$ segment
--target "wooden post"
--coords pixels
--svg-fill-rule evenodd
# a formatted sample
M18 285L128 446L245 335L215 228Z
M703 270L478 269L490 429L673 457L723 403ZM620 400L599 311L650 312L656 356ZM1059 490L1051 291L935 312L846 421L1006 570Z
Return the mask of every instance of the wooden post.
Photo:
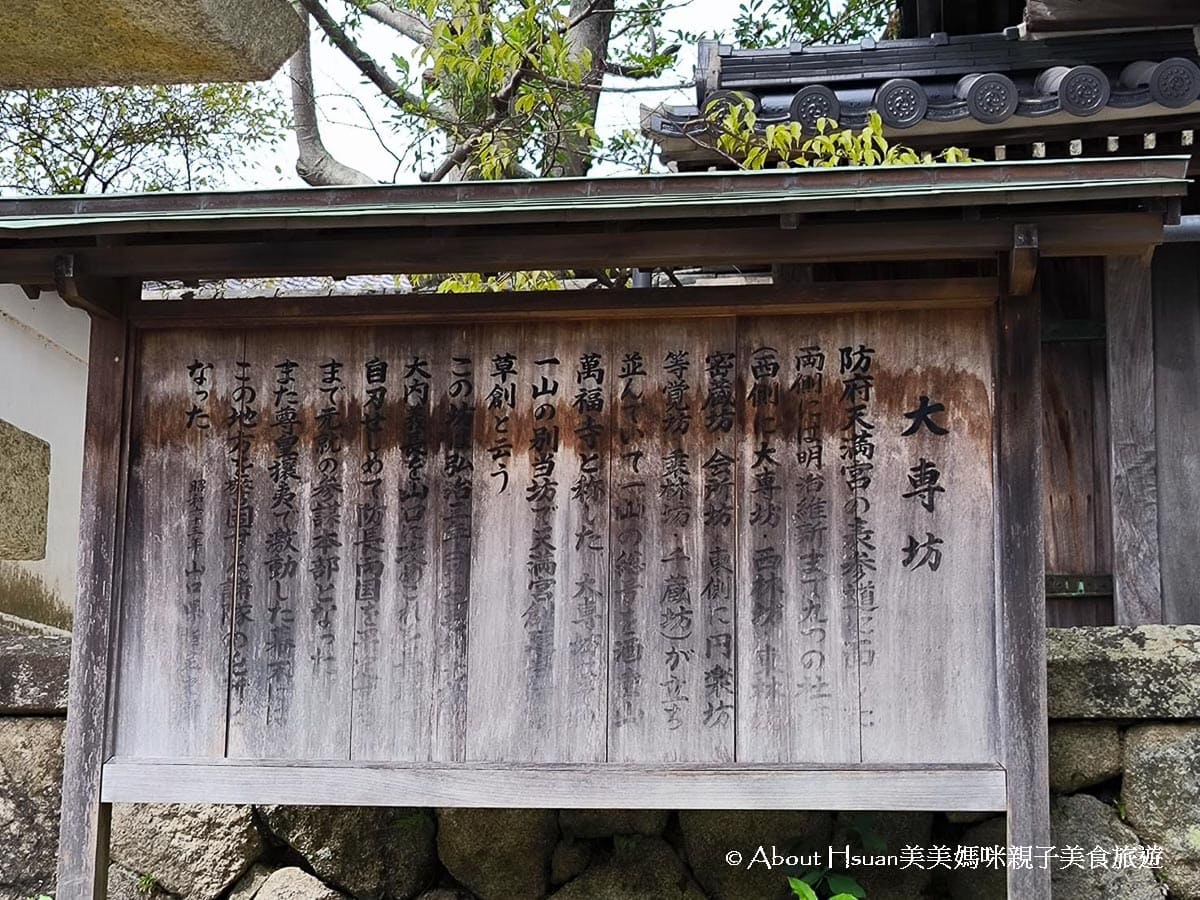
M1200 274L1195 245L1181 244L1161 247L1154 260L1155 387L1157 409L1165 412L1162 421L1157 423L1159 510L1164 623L1169 624L1200 624L1200 599L1195 588L1200 582L1200 555L1194 551L1200 543L1200 430L1195 426L1200 419Z
M996 379L997 470L996 577L998 666L1003 741L1002 758L1006 770L1009 847L1050 847L1049 819L1043 526L1042 505L1040 300L1036 295L1004 296L1000 301ZM1008 869L1008 896L1025 900L1050 900L1050 873L1049 869Z
M1152 285L1149 261L1141 256L1108 257L1105 264L1105 282L1113 537L1115 622L1130 625L1161 623L1163 615L1158 526Z
M101 770L106 751L110 672L110 635L115 625L115 568L118 562L120 493L128 330L124 321L96 318L92 322L89 363L79 555L78 592L74 612L56 900L104 900L107 888L109 805L100 802Z

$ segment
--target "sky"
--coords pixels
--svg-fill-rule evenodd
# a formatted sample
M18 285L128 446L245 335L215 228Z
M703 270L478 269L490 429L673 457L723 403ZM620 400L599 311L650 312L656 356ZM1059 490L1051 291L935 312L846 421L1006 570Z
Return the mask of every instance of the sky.
M340 161L357 168L381 182L417 182L419 173L410 167L397 171L397 161L385 150L367 123L367 116L351 96L360 101L386 139L391 111L373 86L365 83L357 68L326 41L313 40L314 77L325 145ZM602 136L626 128L639 130L639 105L653 106L662 102L684 103L695 97L691 84L695 62L695 46L684 45L677 69L649 83L669 85L689 82L688 89L602 95L597 124ZM284 142L258 154L250 168L230 179L229 188L280 187L304 186L295 172L296 147L290 132ZM738 0L693 0L684 8L667 11L664 32L680 29L713 31L728 30L736 13ZM384 26L364 17L357 39L364 48L380 61L388 61L393 53L411 49L413 45ZM290 103L290 85L286 68L272 79L282 103ZM596 175L611 174L612 167L602 163L592 170ZM605 85L633 84L626 79L608 78ZM394 146L403 147L404 139L396 136Z

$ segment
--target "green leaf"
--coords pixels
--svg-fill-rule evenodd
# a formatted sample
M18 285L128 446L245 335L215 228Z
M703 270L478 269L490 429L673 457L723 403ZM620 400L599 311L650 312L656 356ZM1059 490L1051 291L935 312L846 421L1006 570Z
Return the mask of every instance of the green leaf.
M811 886L803 880L792 877L789 877L788 882L791 889L796 897L800 900L819 900L818 896Z

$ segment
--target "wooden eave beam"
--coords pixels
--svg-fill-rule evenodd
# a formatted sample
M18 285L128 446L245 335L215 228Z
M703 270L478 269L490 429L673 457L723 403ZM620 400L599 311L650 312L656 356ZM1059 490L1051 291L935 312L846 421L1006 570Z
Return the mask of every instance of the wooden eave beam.
M123 317L127 300L138 295L129 275L104 278L87 277L81 276L75 253L62 253L55 256L53 266L53 285L62 300L68 305L82 310L95 318L119 319ZM27 297L31 293L27 287Z
M615 266L762 265L797 263L993 258L1012 249L1014 219L847 222L801 221L794 230L765 225L672 226L635 230L556 230L513 227L456 231L424 229L369 236L351 229L309 238L294 232L275 237L227 235L205 242L128 243L118 246L57 245L0 249L0 281L22 284L53 284L57 257L71 254L75 270L96 279L184 279L294 275L432 273L455 271L480 272L544 269L601 269ZM1040 254L1045 257L1140 255L1162 242L1163 217L1161 211L1028 217L1021 220L1038 226Z
M1075 0L1029 0L1026 6L1025 21L1029 30L1049 32L1140 27L1166 27L1200 23L1200 14L1189 0L1142 0L1136 5L1124 0L1089 0L1085 4Z
M1015 225L1013 235L1013 243L1009 258L1009 270L1008 289L1013 296L1024 296L1032 293L1036 278L1040 254L1038 229L1036 225Z

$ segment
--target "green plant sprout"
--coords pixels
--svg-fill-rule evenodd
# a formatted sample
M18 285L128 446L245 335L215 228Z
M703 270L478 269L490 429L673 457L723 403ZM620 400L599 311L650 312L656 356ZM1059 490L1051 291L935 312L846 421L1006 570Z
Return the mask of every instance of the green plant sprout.
M828 900L865 900L867 893L856 880L849 876L826 869L818 869L803 874L800 878L789 877L788 881L793 894L800 900L822 900L823 894L828 894Z
M891 144L884 135L882 119L873 110L862 130L840 129L836 121L825 116L817 120L815 134L807 135L799 122L770 124L758 130L758 117L752 100L746 98L738 102L716 103L699 119L690 124L684 133L695 143L718 153L743 170L762 170L772 163L779 168L829 168L841 166L886 166L942 163L957 164L975 162L963 148L951 147L936 154L927 151L922 153L900 144Z

